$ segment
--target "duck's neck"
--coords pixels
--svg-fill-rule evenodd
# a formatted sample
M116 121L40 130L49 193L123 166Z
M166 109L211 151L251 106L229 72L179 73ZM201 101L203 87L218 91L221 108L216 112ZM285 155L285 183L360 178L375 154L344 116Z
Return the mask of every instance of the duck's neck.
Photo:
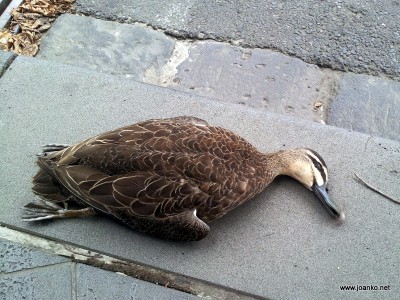
M293 177L292 170L295 163L297 159L297 155L296 150L285 150L272 153L262 154L261 165L260 163L259 171L261 174L261 178L264 178L266 180L262 183L266 186L270 184L277 176L282 175L287 175Z

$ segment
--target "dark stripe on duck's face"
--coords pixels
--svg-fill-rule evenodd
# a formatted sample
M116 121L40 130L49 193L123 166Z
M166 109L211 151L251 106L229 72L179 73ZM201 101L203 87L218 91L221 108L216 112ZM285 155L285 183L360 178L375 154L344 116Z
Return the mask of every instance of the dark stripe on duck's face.
M309 151L313 154L321 161L324 166L326 166L326 164L324 160L318 153L311 149L307 148L308 152Z
M327 180L327 176L323 167L327 168L326 167L326 165L323 159L314 151L310 149L306 149L311 152L314 155L307 155L311 160L312 161L315 168L320 172L324 182L328 181ZM315 156L316 157L312 156L315 155Z
M318 158L321 163L326 167L326 164L322 157L315 151L311 149L307 148L308 152L309 151Z

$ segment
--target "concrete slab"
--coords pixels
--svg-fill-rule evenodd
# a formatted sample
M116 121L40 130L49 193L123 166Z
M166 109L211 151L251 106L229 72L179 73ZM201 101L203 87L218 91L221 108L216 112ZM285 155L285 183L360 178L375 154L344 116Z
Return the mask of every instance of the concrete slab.
M129 299L135 300L144 299L180 299L192 299L193 300L199 297L161 286L160 286L112 272L99 269L94 267L81 264L78 264L76 268L77 295L77 299L122 299L120 300Z
M241 104L275 113L287 114L305 119L316 121L326 121L324 110L314 108L315 103L319 102L319 108L328 107L328 97L320 97L319 91L321 83L324 79L324 74L317 66L308 64L300 60L273 51L258 49L249 49L232 46L228 44L207 41L195 44L189 50L189 57L178 66L178 71L171 87L180 90L228 102Z
M14 53L0 50L0 78L4 72L5 72L16 56Z
M334 299L353 298L374 299L378 298L397 299L400 287L398 281L400 262L398 243L400 239L399 207L356 182L352 174L356 172L367 180L394 197L400 193L399 176L400 146L398 142L373 137L336 128L265 113L238 105L215 102L191 95L73 67L32 58L18 57L0 81L1 98L0 125L2 143L0 154L2 158L0 183L2 187L0 223L59 240L64 240L97 251L182 274L252 294L271 298ZM282 177L255 199L212 224L210 235L198 243L176 243L157 240L133 231L108 219L98 217L31 224L20 221L20 208L31 199L30 180L36 169L34 161L40 145L53 142L72 143L105 130L150 118L183 115L193 115L233 130L246 138L263 152L302 146L313 148L323 156L329 167L331 196L344 207L348 218L343 227L335 224L311 193L292 180ZM342 285L390 286L390 290L372 291L341 291Z
M181 38L210 39L235 43L251 47L275 49L295 56L307 62L335 69L360 73L377 74L386 73L400 80L400 60L397 47L400 36L399 8L399 1L378 1L372 0L358 1L308 1L304 0L296 1L251 0L247 1L219 1L171 0L161 6L157 0L134 1L128 0L119 0L110 5L108 0L77 0L76 5L79 12L103 18L127 22L139 21L157 28L161 28L171 34Z
M332 125L337 126L388 138L400 141L400 82L391 81L381 78L363 75L346 74L340 84L340 89L337 98L332 102L328 119L328 123Z
M29 269L34 268L41 266L45 266L57 264L64 262L68 262L69 259L58 256L53 255L34 249L18 244L7 241L0 239L0 273L9 273L25 269Z
M138 80L143 80L146 71L150 70L157 74L168 61L173 51L175 44L174 40L159 32L138 26L100 20L78 15L64 14L57 19L43 39L37 57L82 67L103 72L126 75Z
M25 270L21 272L10 273L4 275L0 275L0 299L9 300L14 300L26 299L39 300L72 299L72 263L66 263L61 265Z

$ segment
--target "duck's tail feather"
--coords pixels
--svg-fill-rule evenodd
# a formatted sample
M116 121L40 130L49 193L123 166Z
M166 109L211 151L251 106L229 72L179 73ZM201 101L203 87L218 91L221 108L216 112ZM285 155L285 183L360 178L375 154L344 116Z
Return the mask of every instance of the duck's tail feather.
M63 144L49 144L42 146L42 153L38 153L37 156L41 157L46 156L51 153L59 151L69 147L69 145Z
M21 209L23 209L22 220L25 221L37 221L50 219L65 218L78 217L89 216L97 213L91 208L77 209L70 210L64 208L57 204L43 199L39 197L37 197L34 202L30 202Z

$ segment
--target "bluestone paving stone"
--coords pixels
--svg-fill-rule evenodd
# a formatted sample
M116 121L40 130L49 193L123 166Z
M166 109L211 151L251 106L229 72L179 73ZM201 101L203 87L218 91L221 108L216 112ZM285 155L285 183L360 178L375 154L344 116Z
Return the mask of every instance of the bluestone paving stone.
M162 33L139 26L125 24L121 24L116 22L104 21L78 15L64 14L57 19L41 43L40 51L37 56L46 59L87 68L89 69L116 74L122 74L127 75L140 81L148 70L157 74L167 62L173 52L175 41Z
M198 299L197 297L189 294L154 284L139 280L119 274L113 272L107 271L90 266L78 264L76 270L77 294L77 299L93 300L110 299L132 300L149 299Z
M0 50L0 77L6 70L11 63L14 58L15 58L16 54L13 54L15 53Z
M356 172L388 194L400 195L399 178L400 144L394 141L371 137L337 128L266 113L237 105L215 102L208 99L73 67L32 58L18 57L0 81L1 106L7 108L0 111L2 145L0 149L2 160L0 183L2 187L0 222L40 234L127 259L261 296L282 299L337 299L352 298L375 299L398 299L400 288L398 280L400 261L398 242L400 238L400 212L399 207L355 181L352 173ZM40 145L48 143L73 143L98 133L145 119L175 116L193 115L233 130L247 139L262 151L272 151L302 146L313 148L321 154L329 167L330 177L329 187L332 198L343 206L348 219L341 227L332 220L312 193L293 180L281 177L256 198L211 224L211 232L203 241L188 243L177 243L158 240L139 233L104 217L62 220L40 223L25 223L20 220L20 208L33 198L30 180L36 169L34 161ZM340 291L340 285L390 285L390 291Z
M5 28L6 28L9 23L11 18L12 10L18 7L23 1L24 0L0 0L0 29Z
M18 271L20 270L33 268L41 266L51 265L69 261L68 259L62 257L49 254L37 249L29 248L19 244L0 239L0 273L8 273Z
M11 0L0 0L0 16L1 14L5 9L8 5L10 1Z
M159 32L139 26L126 25L74 15L66 14L59 18L43 40L38 57L105 72L126 75L138 80L169 87L194 94L232 103L237 103L272 112L285 114L319 122L326 121L326 113L331 95L320 92L329 77L316 66L305 63L299 59L264 49L248 49L224 43L210 41L187 44L172 54L171 50L176 44L174 40ZM160 46L156 42L138 43L134 40L147 38L151 41L160 41ZM160 62L154 65L153 61L157 58ZM315 108L315 103L319 103L319 109ZM104 45L104 39L111 42Z
M331 103L331 110L328 119L328 123L332 125L337 126L388 138L400 141L400 82L392 81L371 76L350 74L346 74L341 81L339 93L336 99Z
M173 87L177 89L212 98L229 102L242 104L272 112L286 114L310 120L319 121L325 118L315 109L314 104L322 100L318 98L318 91L324 76L323 72L316 66L305 63L300 60L272 51L260 49L248 49L215 42L203 42L190 47L188 59L179 65ZM320 103L326 107L327 103Z
M66 263L62 265L45 267L43 268L26 270L22 272L11 273L7 274L0 274L0 299L5 300L19 300L23 299L38 300L71 299L73 290L72 287L72 263Z

